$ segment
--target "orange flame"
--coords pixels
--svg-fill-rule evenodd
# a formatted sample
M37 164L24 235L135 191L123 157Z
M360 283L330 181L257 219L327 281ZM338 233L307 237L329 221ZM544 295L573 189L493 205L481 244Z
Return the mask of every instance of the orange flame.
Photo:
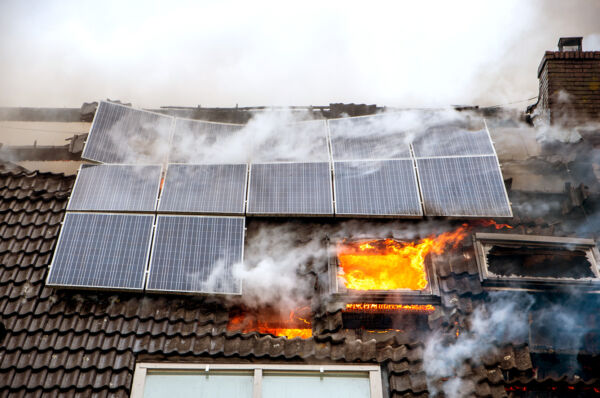
M479 220L475 223L481 224L479 225L486 227L493 226L497 230L504 228L511 229L513 228L513 227L507 224L499 224L492 220Z
M455 247L466 237L468 225L465 224L453 231L443 233L435 237L431 236L416 242L401 242L391 239L360 242L343 242L338 245L339 277L344 280L346 288L356 290L394 290L399 289L422 290L429 286L425 269L425 258L429 253L440 254L449 245Z
M296 314L298 312L304 313L311 310L307 306L296 310L292 310L287 318L283 318L274 313L267 314L265 319L258 319L257 316L265 316L262 310L260 315L247 312L231 317L226 330L233 331L238 331L244 333L256 332L266 334L271 334L277 336L283 336L289 338L299 337L304 339L312 337L312 330L310 321L305 318Z
M434 306L429 304L425 305L419 304L388 304L366 303L348 303L345 310L348 312L393 312L397 311L414 312L432 312L436 309Z

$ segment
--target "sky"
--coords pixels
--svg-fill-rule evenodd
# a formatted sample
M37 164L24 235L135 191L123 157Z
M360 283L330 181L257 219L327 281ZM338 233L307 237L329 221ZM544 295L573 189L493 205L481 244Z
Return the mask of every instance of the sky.
M0 0L0 106L79 107L82 103L108 98L131 102L135 107L182 106L201 106L212 107L253 106L326 105L333 102L364 103L401 107L440 107L452 105L510 105L523 109L538 93L537 68L545 50L556 50L558 38L564 36L584 36L584 50L600 50L600 0L539 0L375 1L371 2L335 1L168 1L42 1Z

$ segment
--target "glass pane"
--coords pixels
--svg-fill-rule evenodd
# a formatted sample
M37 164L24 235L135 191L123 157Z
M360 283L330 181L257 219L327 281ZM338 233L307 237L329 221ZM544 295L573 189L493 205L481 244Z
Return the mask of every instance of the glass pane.
M270 373L264 375L262 384L263 390L262 398L315 398L322 397L331 398L335 397L354 398L370 398L370 387L368 374L364 374L354 373L350 375L346 374L324 374L318 373L298 374L282 373L282 374Z
M181 373L164 372L160 373L148 373L146 377L144 392L144 398L186 398L190 397L199 398L228 398L233 397L248 398L252 398L253 381L253 377L251 373L212 372L204 373Z

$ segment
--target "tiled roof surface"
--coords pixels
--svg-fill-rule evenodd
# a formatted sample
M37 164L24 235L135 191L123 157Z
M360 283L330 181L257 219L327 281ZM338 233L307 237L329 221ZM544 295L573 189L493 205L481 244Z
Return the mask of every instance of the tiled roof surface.
M7 331L0 345L0 396L129 396L136 360L208 361L226 357L257 361L334 362L358 362L381 363L387 375L391 397L430 396L423 366L424 343L418 335L392 332L382 333L342 329L342 314L340 309L322 309L313 320L313 338L302 340L253 333L245 334L227 331L228 311L220 302L207 298L88 292L62 291L45 287L44 282L74 178L55 174L0 171L0 321ZM430 327L450 333L455 325L464 325L477 302L484 295L473 256L460 254L438 264L443 303L429 318ZM473 395L484 397L506 397L505 384L543 383L548 381L535 379L530 353L527 345L509 345L486 357L482 364L469 364L459 376L469 380ZM473 249L465 247L465 254Z

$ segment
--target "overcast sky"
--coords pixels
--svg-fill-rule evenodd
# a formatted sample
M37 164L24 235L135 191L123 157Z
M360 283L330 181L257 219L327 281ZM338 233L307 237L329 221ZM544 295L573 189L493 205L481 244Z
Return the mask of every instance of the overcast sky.
M0 0L0 106L56 106L79 107L82 102L107 98L123 100L145 108L166 105L194 106L325 105L331 102L353 102L406 107L431 107L459 104L495 105L524 100L538 94L537 67L545 50L554 50L560 36L584 36L584 50L600 50L600 0L397 1L379 2L194 1L42 1ZM523 108L527 101L515 105Z

